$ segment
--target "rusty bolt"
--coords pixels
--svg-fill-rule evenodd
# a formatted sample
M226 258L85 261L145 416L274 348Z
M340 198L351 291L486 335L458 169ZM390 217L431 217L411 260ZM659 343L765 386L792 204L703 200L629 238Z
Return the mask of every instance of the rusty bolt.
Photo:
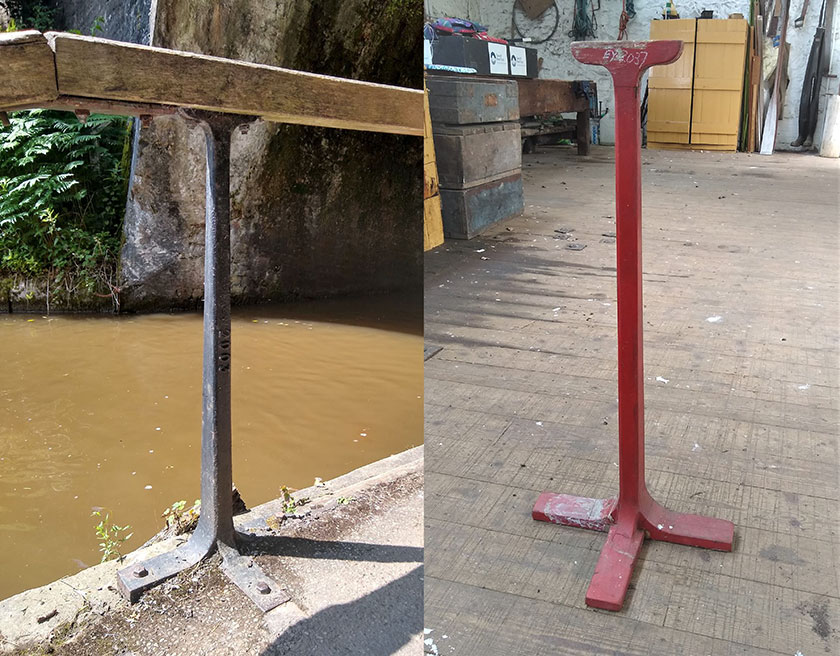
M256 589L262 594L268 594L272 591L270 587L265 581L259 581L256 585Z
M148 575L148 571L143 565L139 565L133 569L132 573L136 578L140 578L144 577Z
M148 129L151 125L153 116L149 115L140 115L139 117L141 124L141 128Z

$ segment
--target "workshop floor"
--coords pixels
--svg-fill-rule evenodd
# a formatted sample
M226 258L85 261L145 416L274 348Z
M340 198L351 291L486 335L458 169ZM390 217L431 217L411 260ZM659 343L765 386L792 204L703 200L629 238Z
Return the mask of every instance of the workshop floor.
M714 515L735 522L736 542L733 554L649 541L643 547L623 612L588 610L583 598L606 534L532 521L530 511L542 490L604 498L618 492L617 454L615 244L606 234L615 232L612 148L594 147L592 156L579 159L569 147L547 147L523 160L526 212L469 242L452 240L426 255L426 344L443 348L426 362L425 563L426 652L464 656L548 656L580 654L813 656L840 652L840 552L838 532L838 366L838 273L840 269L838 161L800 154L756 155L658 151L643 151L647 479L652 495L673 510Z

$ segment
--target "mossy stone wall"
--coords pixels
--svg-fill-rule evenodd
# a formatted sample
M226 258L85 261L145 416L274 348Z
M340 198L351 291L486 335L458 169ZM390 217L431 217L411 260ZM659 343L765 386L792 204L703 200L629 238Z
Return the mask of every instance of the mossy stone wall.
M275 124L258 123L245 135L235 135L232 162L232 283L235 303L391 290L422 285L422 146L420 138ZM418 0L231 0L220 4L199 0L159 0L152 6L151 37L153 45L382 83L422 88L422 3ZM175 117L162 117L138 134L122 252L122 307L131 311L196 306L203 296L204 155L202 134Z

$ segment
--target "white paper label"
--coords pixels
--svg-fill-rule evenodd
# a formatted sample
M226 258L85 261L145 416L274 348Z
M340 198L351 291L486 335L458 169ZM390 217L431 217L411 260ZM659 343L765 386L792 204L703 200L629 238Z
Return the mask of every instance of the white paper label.
M490 73L506 75L509 73L508 66L507 45L489 42L488 46L490 66Z
M510 46L509 51L510 71L513 76L527 76L526 48Z

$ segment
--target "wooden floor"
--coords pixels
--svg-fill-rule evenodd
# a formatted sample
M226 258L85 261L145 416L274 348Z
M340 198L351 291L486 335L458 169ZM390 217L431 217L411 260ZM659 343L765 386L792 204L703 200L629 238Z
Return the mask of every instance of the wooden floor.
M596 147L587 159L559 146L524 158L526 212L472 241L450 241L426 255L426 343L442 349L426 361L426 652L464 656L548 656L580 654L691 655L840 654L838 435L838 273L840 269L838 161L794 153L765 157L716 153L643 151L647 477L652 494L672 510L711 514L736 523L735 552L721 553L670 544L646 542L622 613L588 610L583 598L606 534L534 522L529 513L540 491L602 497L617 493L616 303L614 221L612 148Z

